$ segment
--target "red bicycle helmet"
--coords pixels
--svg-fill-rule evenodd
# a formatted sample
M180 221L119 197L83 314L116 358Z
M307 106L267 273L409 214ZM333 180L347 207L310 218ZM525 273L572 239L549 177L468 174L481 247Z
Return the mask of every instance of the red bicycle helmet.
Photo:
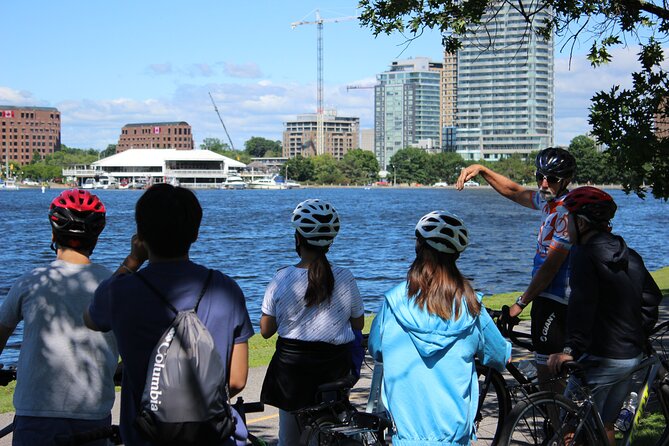
M600 189L589 186L583 186L575 189L569 192L565 197L563 201L563 206L572 214L584 216L593 223L600 224L607 224L614 217L617 207L612 197L607 193Z
M97 242L97 238L104 228L106 223L106 210L104 205L98 197L84 190L76 189L62 191L51 203L49 213L49 220L58 244L76 249L83 249L92 250Z

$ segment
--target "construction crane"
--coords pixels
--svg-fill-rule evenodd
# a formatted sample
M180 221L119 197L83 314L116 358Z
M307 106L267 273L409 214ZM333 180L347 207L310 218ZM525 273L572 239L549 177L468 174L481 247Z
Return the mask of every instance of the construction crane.
M320 155L324 153L324 125L323 88L323 23L336 23L351 20L357 20L358 16L352 16L324 19L320 16L320 12L317 8L315 11L316 21L299 21L291 23L291 28L294 29L298 26L303 25L313 24L317 25L317 129L316 154Z
M216 104L210 92L209 91L209 95L212 102L214 108L223 127L229 142L232 150L235 150L234 146L226 127L222 119Z
M373 84L375 85L348 85L346 88L347 92L352 89L371 89L375 88L378 84Z

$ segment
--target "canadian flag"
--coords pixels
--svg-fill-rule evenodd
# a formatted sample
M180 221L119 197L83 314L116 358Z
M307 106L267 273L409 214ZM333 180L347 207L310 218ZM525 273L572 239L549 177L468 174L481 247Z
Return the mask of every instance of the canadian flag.
M7 111L7 110L3 112L4 117L9 118L14 117L14 111Z
M160 127L154 127L154 134L159 134L160 132Z

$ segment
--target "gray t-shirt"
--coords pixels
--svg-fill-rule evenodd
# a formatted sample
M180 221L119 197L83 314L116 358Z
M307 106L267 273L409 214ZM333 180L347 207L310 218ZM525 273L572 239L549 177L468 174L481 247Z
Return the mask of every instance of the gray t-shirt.
M0 309L0 324L14 328L20 321L24 320L23 339L19 355L17 384L14 396L16 415L96 420L109 416L115 397L115 392L112 378L118 362L118 353L113 335L94 332L85 327L82 314L88 308L98 284L111 275L111 271L102 266L94 264L73 264L57 259L46 267L41 267L21 276L11 288Z

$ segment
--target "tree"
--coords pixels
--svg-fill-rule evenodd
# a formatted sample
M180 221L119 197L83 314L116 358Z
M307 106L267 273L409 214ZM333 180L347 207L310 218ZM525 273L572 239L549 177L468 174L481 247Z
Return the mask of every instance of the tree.
M305 158L299 155L295 157L287 160L284 165L284 169L287 169L287 174L291 180L292 179L299 181L314 181L314 164L311 158Z
M642 0L584 0L579 2L556 0L518 0L513 2L493 0L468 1L452 0L361 0L361 23L371 29L375 35L397 32L407 33L416 38L426 29L439 29L446 51L455 52L461 45L462 36L481 28L494 34L485 20L507 6L513 8L526 23L526 39L532 33L545 40L554 35L563 42L560 48L571 52L583 44L591 43L587 58L594 67L611 62L613 48L638 44L641 69L632 73L633 87L627 91L614 84L608 92L599 92L593 97L589 121L599 142L605 144L608 152L621 175L625 190L644 196L646 182L652 186L653 195L657 198L669 199L669 132L657 132L656 123L669 121L669 76L663 65L665 58L661 45L669 36L669 11L662 2L650 2ZM535 20L536 15L545 10L552 11L549 19Z
M584 135L580 135L572 139L568 149L576 157L577 167L574 182L581 184L598 184L617 183L621 182L621 178L615 169L614 165L611 161L610 154L598 152L596 148L596 141Z
M398 151L390 158L390 165L392 169L391 174L394 182L398 184L406 183L410 184L415 183L426 184L429 182L427 170L429 155L425 150L416 148L406 148Z
M367 184L377 180L379 169L378 161L373 152L360 149L354 149L347 152L341 160L340 165L343 175L347 178L349 183L360 184Z
M100 152L100 159L105 158L113 155L116 154L116 150L117 146L116 144L108 144L107 148L104 150Z
M340 184L346 182L346 180L339 166L339 161L329 154L322 154L324 155L319 155L312 158L314 167L314 177L315 181L321 184Z
M462 168L466 166L466 163L460 155L452 152L440 152L429 157L427 165L428 179L429 184L446 181L445 182L452 184L456 181Z
M221 153L223 151L227 151L231 150L230 146L226 143L224 143L218 138L204 138L202 144L200 145L200 149L205 150L209 150L217 153Z
M252 157L265 157L268 152L270 152L273 154L281 154L281 143L278 141L272 141L265 138L259 137L252 137L245 142L245 151Z
M525 158L518 154L511 155L495 162L486 165L495 171L521 184L532 184L536 183L535 173L536 169L534 161L536 157L529 157Z

